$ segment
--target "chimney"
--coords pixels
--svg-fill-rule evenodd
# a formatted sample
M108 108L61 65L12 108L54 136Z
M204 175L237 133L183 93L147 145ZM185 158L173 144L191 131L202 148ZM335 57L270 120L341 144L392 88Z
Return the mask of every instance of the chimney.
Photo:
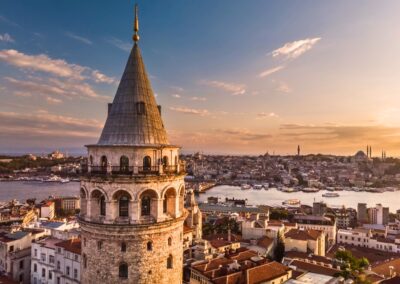
M161 105L157 105L158 110L161 116L162 112L162 108Z
M109 115L111 110L112 104L113 103L108 103L108 115Z

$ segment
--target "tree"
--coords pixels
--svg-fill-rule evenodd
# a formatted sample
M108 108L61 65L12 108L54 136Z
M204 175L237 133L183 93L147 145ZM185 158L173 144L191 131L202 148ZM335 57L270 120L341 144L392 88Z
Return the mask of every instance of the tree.
M274 260L280 262L281 262L284 256L285 251L285 247L283 237L281 232L279 230L277 237L277 243L274 250Z

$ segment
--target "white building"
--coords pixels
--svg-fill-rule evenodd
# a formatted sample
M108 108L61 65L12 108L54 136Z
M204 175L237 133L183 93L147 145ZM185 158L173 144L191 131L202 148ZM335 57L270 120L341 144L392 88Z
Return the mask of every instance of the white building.
M337 243L369 248L383 251L396 253L400 253L400 238L398 237L389 238L387 234L383 236L379 235L374 235L372 229L360 228L354 229L347 229L349 230L342 229L338 230L337 239Z
M32 244L31 282L33 284L59 284L80 283L80 269L81 261L80 250L81 246L80 239L62 240L52 237L47 238Z
M55 203L52 201L48 201L41 205L40 210L40 217L42 218L46 218L50 220L52 220L55 216Z
M389 218L389 209L388 207L384 207L380 204L376 204L376 207L370 208L368 210L369 219L371 224L385 225L388 224Z

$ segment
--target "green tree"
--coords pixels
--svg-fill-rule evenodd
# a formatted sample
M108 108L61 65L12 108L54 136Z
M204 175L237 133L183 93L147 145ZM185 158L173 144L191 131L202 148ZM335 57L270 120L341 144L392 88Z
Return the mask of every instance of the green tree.
M274 260L276 261L281 262L284 256L285 251L285 247L283 237L281 232L279 230L279 232L277 236L277 243L274 250Z

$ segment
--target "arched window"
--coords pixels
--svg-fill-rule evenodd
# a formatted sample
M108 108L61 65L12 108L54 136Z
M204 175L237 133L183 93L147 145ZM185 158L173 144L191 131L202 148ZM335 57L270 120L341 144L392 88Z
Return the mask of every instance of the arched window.
M145 156L143 160L143 170L147 171L151 170L151 158L149 156Z
M86 254L83 254L83 267L86 268L87 268L87 258Z
M168 239L168 245L171 246L172 244L172 239L170 236Z
M119 277L125 279L129 278L128 277L128 267L126 263L121 263L119 266Z
M121 252L126 252L127 247L125 242L122 242L121 245Z
M129 198L126 196L121 196L119 200L119 216L122 217L128 217L129 215Z
M144 196L141 201L141 215L144 216L149 216L151 212L151 198L148 196Z
M100 167L101 165L101 170L103 171L107 171L107 165L108 163L107 158L106 156L102 156L101 158Z
M99 203L100 201L100 215L102 216L106 216L106 206L105 197L103 194L100 198Z
M120 161L120 171L123 172L129 172L129 161L128 157L124 156L121 156Z
M147 249L148 251L152 251L153 247L153 245L151 241L148 241L147 244Z
M164 156L163 159L163 165L164 167L168 166L168 161L169 163L168 158L168 156Z
M167 213L167 198L165 197L163 201L163 213Z
M89 164L92 165L93 165L93 157L91 154L89 157Z
M82 187L80 190L80 196L82 199L86 199L86 193L84 189Z
M167 258L167 269L172 269L173 267L173 259L172 255L168 255L170 256Z
M100 249L101 251L102 247L103 242L101 241L97 241L97 247L99 251Z

